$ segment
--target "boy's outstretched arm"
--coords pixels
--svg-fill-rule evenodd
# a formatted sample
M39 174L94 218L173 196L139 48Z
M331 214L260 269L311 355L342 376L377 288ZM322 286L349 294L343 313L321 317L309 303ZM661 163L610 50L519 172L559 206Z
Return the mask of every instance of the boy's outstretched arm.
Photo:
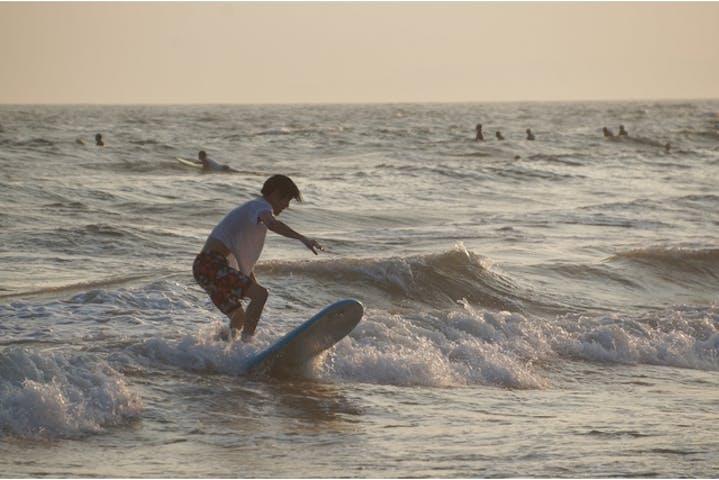
M266 225L268 229L280 235L290 238L299 240L317 256L317 250L323 250L323 248L316 240L308 238L294 230L284 223L278 220L269 212L264 212L260 216L261 221Z

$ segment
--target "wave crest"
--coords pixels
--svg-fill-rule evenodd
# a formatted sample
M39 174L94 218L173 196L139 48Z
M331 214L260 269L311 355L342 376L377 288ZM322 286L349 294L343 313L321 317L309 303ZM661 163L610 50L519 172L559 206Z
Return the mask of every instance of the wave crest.
M288 275L299 274L324 282L330 281L339 284L366 287L380 296L389 296L392 301L409 300L440 308L464 299L487 308L506 310L521 310L521 304L515 296L516 287L511 280L494 271L489 260L468 250L459 243L452 249L443 253L379 259L373 258L337 259L306 262L290 262L276 261L262 264L262 270L273 275Z
M681 272L698 274L719 280L719 249L696 249L676 247L654 247L637 249L618 253L607 259L611 261L622 261L658 269L669 270L673 272Z

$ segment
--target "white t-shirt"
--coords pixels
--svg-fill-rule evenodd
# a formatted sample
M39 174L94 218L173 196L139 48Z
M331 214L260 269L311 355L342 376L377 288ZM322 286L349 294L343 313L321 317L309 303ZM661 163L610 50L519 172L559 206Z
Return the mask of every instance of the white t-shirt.
M221 171L225 169L225 165L221 164L213 159L207 158L207 169L214 171Z
M257 261L263 249L267 230L266 226L260 219L259 215L263 212L268 211L272 214L272 205L261 196L234 209L223 218L212 231L209 236L219 240L229 249L236 259L238 268L242 273L249 276L252 272Z

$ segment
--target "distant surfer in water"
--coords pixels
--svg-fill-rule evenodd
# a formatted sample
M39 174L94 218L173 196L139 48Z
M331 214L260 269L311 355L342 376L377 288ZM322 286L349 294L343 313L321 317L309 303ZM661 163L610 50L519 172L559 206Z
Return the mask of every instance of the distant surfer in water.
M268 296L268 290L258 282L254 274L254 267L263 249L267 229L288 238L299 240L316 255L322 247L317 241L303 236L275 217L289 206L291 199L301 202L300 190L288 176L274 175L265 181L260 196L232 210L214 227L193 264L193 276L208 294L215 305L229 318L232 339L241 331L242 341L248 341L254 333ZM245 312L241 303L241 299L250 299Z
M620 125L619 128L618 136L623 137L627 137L629 136L627 131L625 129L624 125Z
M526 139L529 141L534 141L535 139L535 137L531 130L531 129L528 128L526 131L527 137Z
M613 132L606 127L603 127L603 133L604 137L614 137L614 136Z
M232 168L227 165L221 164L214 160L209 158L204 150L203 150L198 153L199 164L201 163L204 171L225 172L236 172L238 171Z
M102 139L102 135L99 133L98 132L95 136L95 141L96 146L104 146L104 143Z
M502 134L501 131L497 131L496 134L496 136L497 140L501 140L499 141L505 140L505 139Z
M482 130L482 124L477 124L476 127L476 134L475 141L484 141L484 136Z

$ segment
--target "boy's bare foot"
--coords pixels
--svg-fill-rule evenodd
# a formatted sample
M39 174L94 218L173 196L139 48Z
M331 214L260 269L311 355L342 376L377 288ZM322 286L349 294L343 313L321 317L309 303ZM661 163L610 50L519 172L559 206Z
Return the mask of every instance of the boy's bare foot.
M240 338L241 338L241 341L245 343L251 343L254 336L243 331Z

